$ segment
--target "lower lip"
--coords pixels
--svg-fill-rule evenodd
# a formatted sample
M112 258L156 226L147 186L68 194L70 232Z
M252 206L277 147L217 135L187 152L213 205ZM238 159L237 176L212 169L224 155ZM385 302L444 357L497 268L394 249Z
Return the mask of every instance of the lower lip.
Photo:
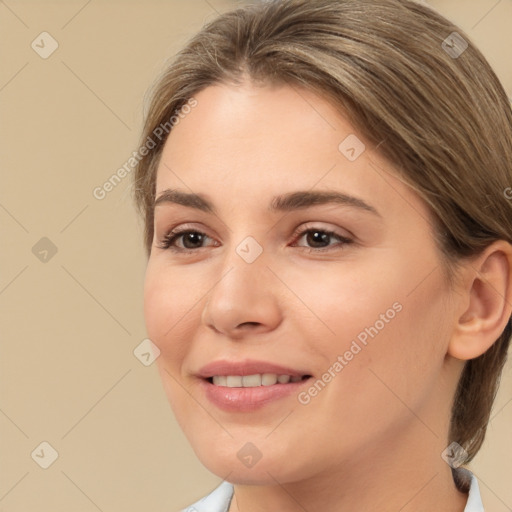
M300 388L309 383L311 377L297 382L291 382L284 384L276 384L269 386L261 386L249 388L237 387L232 388L225 386L217 386L202 378L200 384L208 399L219 408L229 412L244 412L256 410L272 402L298 392Z

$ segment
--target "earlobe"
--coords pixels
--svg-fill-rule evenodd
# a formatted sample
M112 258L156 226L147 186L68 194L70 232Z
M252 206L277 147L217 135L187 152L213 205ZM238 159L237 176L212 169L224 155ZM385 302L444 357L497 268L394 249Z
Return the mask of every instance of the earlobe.
M503 240L498 240L486 248L482 254L464 265L464 272L467 277L465 281L468 286L462 292L461 298L464 302L461 313L455 320L454 328L448 349L448 354L458 359L465 360L476 358L488 350L504 331L512 313L512 245Z

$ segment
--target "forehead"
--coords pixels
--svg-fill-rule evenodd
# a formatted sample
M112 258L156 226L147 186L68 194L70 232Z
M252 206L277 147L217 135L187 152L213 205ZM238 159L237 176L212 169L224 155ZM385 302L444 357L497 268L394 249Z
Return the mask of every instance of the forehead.
M405 203L396 200L398 195L406 199L407 208L420 199L394 175L392 167L369 146L346 119L329 103L311 91L290 86L258 87L249 85L233 86L223 84L207 87L194 96L198 104L174 126L166 141L157 174L156 195L168 188L217 196L224 202L229 201L245 204L261 202L261 198L299 190L318 188L338 190L362 197L370 197L377 208L400 210Z
M183 164L190 171L201 167L204 171L215 170L219 172L234 170L238 174L245 169L264 175L267 170L275 174L276 168L294 167L297 171L304 167L312 168L315 161L337 158L340 135L353 131L348 123L334 113L332 108L311 92L285 86L269 87L214 85L206 88L195 96L197 104L172 130L165 144L162 160L169 165Z

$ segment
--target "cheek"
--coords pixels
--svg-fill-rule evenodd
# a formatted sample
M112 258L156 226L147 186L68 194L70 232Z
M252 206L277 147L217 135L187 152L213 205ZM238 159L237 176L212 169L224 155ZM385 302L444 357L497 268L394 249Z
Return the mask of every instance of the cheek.
M364 403L378 405L389 391L387 385L405 399L415 402L428 391L444 359L444 346L447 333L445 320L447 313L444 287L439 269L428 275L436 265L414 263L410 258L400 259L390 253L378 259L378 264L357 267L357 262L344 262L343 270L318 266L314 272L288 273L287 281L295 284L294 291L301 301L294 300L297 316L311 355L322 362L326 372L344 355L343 370L338 370L336 384L329 386L332 394L352 392L356 396L367 395ZM380 383L376 375L384 381Z
M410 417L409 409L419 411L431 400L432 390L436 388L442 368L445 355L445 342L449 333L447 319L449 314L441 275L435 272L424 280L405 268L402 276L396 276L393 284L381 294L385 299L379 310L371 309L372 313L368 315L364 332L373 332L374 336L368 336L367 343L358 356L359 368L347 368L354 376L357 371L357 378L352 379L349 385L365 405L374 410L379 417L391 421ZM392 303L400 307L391 315L386 309ZM377 320L381 313L385 313L381 321Z
M167 269L150 261L146 273L144 287L144 315L148 336L159 348L162 356L159 360L165 359L170 362L180 359L180 340L184 340L183 329L187 323L187 315L194 314L191 309L194 302L190 300L190 290L196 288L189 282L187 283L179 269ZM172 354L172 358L167 357Z
M286 270L286 282L293 283L294 297L290 296L290 302L285 306L300 315L299 320L309 332L305 339L325 339L322 345L328 353L348 348L351 340L358 337L364 341L366 330L376 323L379 331L397 316L398 303L403 297L399 280L404 278L389 272L382 272L382 265L373 267L354 261L345 261L341 264L326 265L318 264L306 271L302 268ZM382 314L387 322L383 325Z

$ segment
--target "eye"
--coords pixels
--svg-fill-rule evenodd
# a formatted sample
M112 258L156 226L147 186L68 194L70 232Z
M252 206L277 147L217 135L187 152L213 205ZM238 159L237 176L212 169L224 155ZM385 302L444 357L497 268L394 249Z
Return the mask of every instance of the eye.
M186 229L175 229L177 230L172 230L164 236L157 246L162 249L170 249L174 251L192 251L199 248L202 248L200 244L207 238L211 238L204 233L196 230ZM184 245L183 247L176 246L175 242L181 238Z
M298 245L299 247L303 247L309 252L314 252L330 250L329 239L334 237L340 241L340 245L344 245L353 243L353 240L336 233L337 232L316 227L306 227L301 229L294 233L294 237L299 240L306 236L305 240L308 244L312 244L312 247ZM317 245L328 244L327 246L324 245L320 247Z
M181 228L172 230L163 236L163 237L156 246L161 249L169 249L176 252L193 252L206 247L201 246L206 240L211 238L203 232L197 230ZM333 231L324 229L317 227L302 227L293 234L294 241L301 240L304 236L307 243L312 245L312 247L297 245L309 252L316 252L330 250L332 244L329 244L329 239L336 238L340 242L338 246L353 243L353 240L339 234ZM181 245L176 245L181 239Z

